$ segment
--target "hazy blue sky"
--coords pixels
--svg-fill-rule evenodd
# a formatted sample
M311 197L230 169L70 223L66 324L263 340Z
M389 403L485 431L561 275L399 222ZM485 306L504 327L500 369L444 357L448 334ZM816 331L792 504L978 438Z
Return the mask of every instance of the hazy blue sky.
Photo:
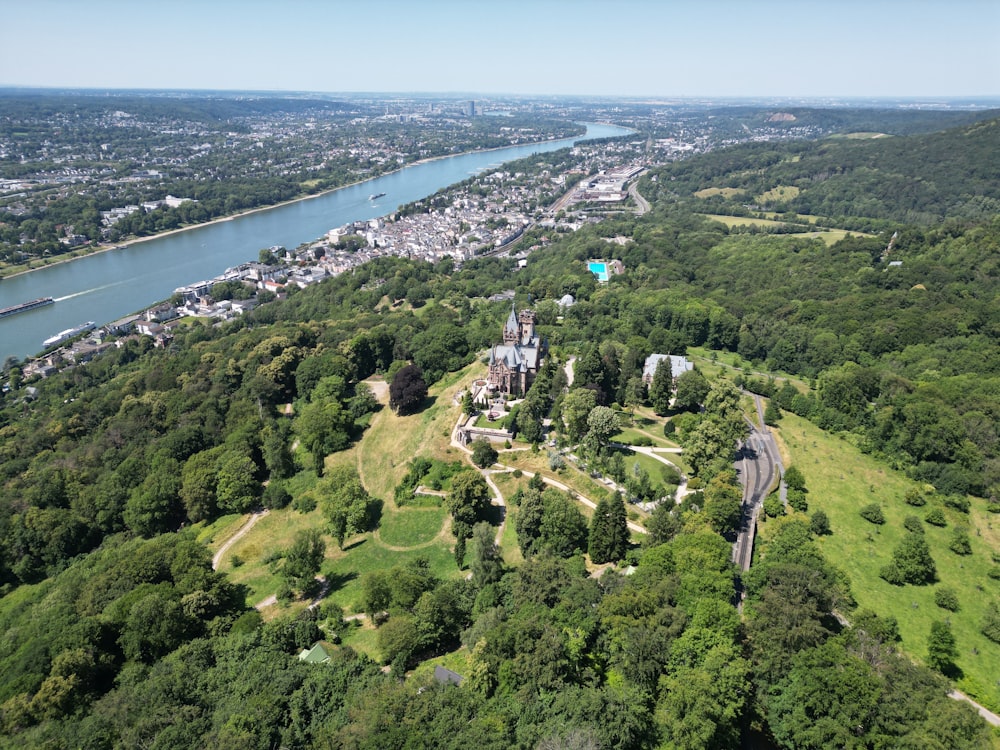
M1 0L0 12L0 85L343 91L534 93L657 96L965 96L1000 95L1000 0L603 0L356 0L167 0Z

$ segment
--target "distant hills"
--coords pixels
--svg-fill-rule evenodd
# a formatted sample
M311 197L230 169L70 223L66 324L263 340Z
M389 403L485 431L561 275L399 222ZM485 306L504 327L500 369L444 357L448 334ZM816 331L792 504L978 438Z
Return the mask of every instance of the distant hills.
M663 169L659 189L684 199L708 187L739 189L738 195L716 195L704 203L714 209L753 207L827 217L855 217L926 225L954 218L981 219L1000 212L1000 119L996 117L935 133L878 137L886 131L873 129L860 138L829 138L819 141L752 144L714 151L698 159L678 162ZM778 186L795 187L781 196L757 199Z

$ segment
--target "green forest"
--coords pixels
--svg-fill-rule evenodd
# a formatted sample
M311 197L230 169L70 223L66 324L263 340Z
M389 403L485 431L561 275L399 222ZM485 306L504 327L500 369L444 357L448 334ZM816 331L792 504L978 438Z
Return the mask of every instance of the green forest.
M638 186L654 207L549 237L534 229L522 242L541 245L521 269L508 257L427 263L384 257L222 324L186 319L166 349L136 337L87 364L29 383L14 364L0 406L0 747L482 748L971 748L998 747L1000 738L968 704L947 697L955 684L992 711L1000 710L1000 206L1000 120L935 133L735 147L652 169ZM512 446L476 447L471 456L443 446L459 412L475 410L457 395L498 339L511 304L487 298L510 288L518 308L532 307L551 358L508 421L516 433ZM788 508L767 500L752 566L744 575L730 561L741 492L731 462L749 410L743 390L766 397L768 419L788 452ZM215 534L264 509L282 524L253 559L236 546L223 565L213 565ZM763 211L794 225L812 216L853 233L831 244L799 232L743 231L708 217ZM652 353L686 354L697 364L671 404L660 381L642 385L643 361ZM682 446L674 474L627 464L616 444ZM620 259L625 271L600 285L586 267L588 258ZM504 527L480 467L515 466L492 476L508 506ZM681 502L639 507L677 485L683 470L689 491ZM297 657L319 641L329 659L317 664ZM756 197L794 186L794 197L768 205ZM613 477L624 493L598 488L591 471ZM462 680L434 679L434 666L446 666ZM266 591L274 594L274 607L255 607ZM565 464L570 450L586 471ZM572 384L562 366L573 357Z

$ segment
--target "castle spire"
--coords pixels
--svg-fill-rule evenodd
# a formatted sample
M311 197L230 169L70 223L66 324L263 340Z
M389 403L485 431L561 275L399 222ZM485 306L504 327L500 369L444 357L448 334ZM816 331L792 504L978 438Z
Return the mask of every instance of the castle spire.
M503 330L503 338L504 344L510 345L516 343L520 337L519 334L519 322L514 303L512 300L511 311Z

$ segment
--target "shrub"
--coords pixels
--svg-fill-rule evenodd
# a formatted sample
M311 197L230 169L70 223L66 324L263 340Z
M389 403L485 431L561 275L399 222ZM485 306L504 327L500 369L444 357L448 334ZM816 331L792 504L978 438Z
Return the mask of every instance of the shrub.
M991 602L987 607L981 627L981 632L989 639L995 643L1000 644L1000 605L996 602Z
M939 527L943 527L947 525L947 521L941 508L934 508L926 514L925 521L928 523Z
M923 534L924 532L923 525L918 517L910 515L904 519L903 525L906 530L912 533Z
M956 592L951 587L938 587L935 592L934 599L937 606L952 612L957 612L960 607Z
M311 512L316 509L317 502L315 498L310 495L303 494L294 498L292 505L295 510L303 514Z
M775 493L766 497L762 506L767 517L773 518L785 515L785 509L783 504L780 499Z
M893 563L889 563L880 569L879 576L892 585L901 586L906 583L905 577L899 567Z
M967 532L962 529L955 529L952 534L952 537L949 544L949 549L959 555L968 555L972 553L970 538Z
M787 486L791 489L805 491L806 487L804 476L798 467L792 464L784 473L783 478Z
M820 536L828 535L832 533L827 515L821 510L817 510L811 515L809 527L813 535Z
M873 503L862 507L859 511L861 517L876 525L880 525L885 523L885 518L881 508L878 504Z
M922 506L926 504L926 498L917 489L909 489L904 497L904 501L909 505L917 507Z
M946 506L953 508L963 513L969 513L971 503L967 497L963 495L946 495L943 499Z
M787 492L787 499L789 506L798 511L802 512L806 512L808 508L808 504L805 492L799 489L789 488Z
M281 509L287 506L293 499L282 482L278 480L272 480L263 491L262 501L265 507L272 509Z

